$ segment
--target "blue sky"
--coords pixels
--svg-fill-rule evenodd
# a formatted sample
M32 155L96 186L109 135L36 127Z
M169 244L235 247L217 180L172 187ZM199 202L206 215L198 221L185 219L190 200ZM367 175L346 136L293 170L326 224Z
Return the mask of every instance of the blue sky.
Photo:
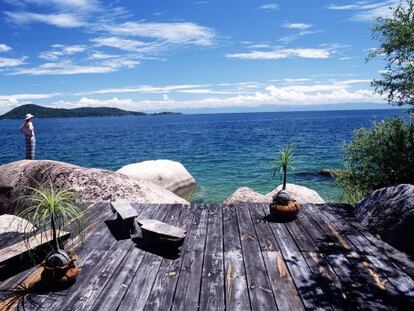
M321 105L357 108L384 101L373 92L369 82L379 75L385 65L379 60L364 62L369 50L376 47L378 43L372 40L370 30L374 17L389 15L389 7L396 5L397 1L308 1L255 1L241 0L173 1L142 0L132 1L64 0L0 0L0 114L27 102L55 107L108 106L140 111L196 111L257 110L275 110L286 107L311 109Z

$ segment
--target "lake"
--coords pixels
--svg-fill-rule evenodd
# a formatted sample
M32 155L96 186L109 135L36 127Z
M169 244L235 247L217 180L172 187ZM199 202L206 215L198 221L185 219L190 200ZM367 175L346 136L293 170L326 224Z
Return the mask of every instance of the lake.
M197 180L198 188L193 198L193 202L221 202L239 187L247 186L264 194L275 188L280 182L279 176L275 179L271 179L271 169L280 149L291 143L294 147L294 174L290 174L288 181L309 187L319 192L326 201L340 200L340 191L331 178L319 175L318 170L325 168L342 168L341 149L342 144L350 139L354 130L361 127L369 127L372 120L380 120L402 114L400 110L387 110L331 111L305 112L286 112L185 115L49 119L34 119L37 143L36 150L36 158L63 161L87 167L94 167L115 170L127 164L154 159L169 159L181 162ZM22 121L18 120L2 120L0 124L0 136L2 143L0 155L0 165L22 159L24 155L24 140L18 129Z

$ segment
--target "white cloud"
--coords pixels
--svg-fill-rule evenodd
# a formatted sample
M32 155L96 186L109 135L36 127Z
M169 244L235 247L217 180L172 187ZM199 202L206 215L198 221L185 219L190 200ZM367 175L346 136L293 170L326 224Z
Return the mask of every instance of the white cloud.
M242 107L256 107L264 105L313 105L328 104L372 102L381 102L382 98L370 90L364 89L360 89L352 91L345 88L325 89L323 91L311 92L307 89L294 88L288 89L281 87L270 85L261 92L257 92L251 95L240 95L223 98L224 97L210 97L202 99L192 100L175 100L164 94L160 100L141 100L130 98L121 98L115 97L108 99L96 99L84 97L76 101L58 101L53 104L62 107L99 107L103 106L112 107L117 107L130 110L142 111L161 110L170 110L198 108Z
M182 85L174 85L160 86L142 85L135 87L116 88L112 88L97 90L86 93L87 94L102 94L115 93L119 94L124 93L140 93L159 94L168 93L174 91L188 89L204 87L209 85L191 84L184 84Z
M30 100L36 100L47 99L58 96L60 94L56 93L36 93L32 94L28 93L22 93L24 94L5 95L1 95L0 93L0 114L2 114L12 109L25 103L30 103Z
M8 58L0 57L0 68L6 68L19 66L26 63L25 62L26 57L16 58Z
M274 3L268 3L270 4L265 4L258 7L257 9L262 10L268 12L272 12L278 10L279 6L278 4Z
M327 9L343 11L347 10L354 11L354 13L350 20L359 21L370 21L376 18L381 17L386 17L391 15L392 11L389 7L394 7L399 4L399 0L386 0L388 1L374 2L361 1L351 4L344 5L340 5L332 4L327 6Z
M163 86L151 86L145 85L132 88L116 88L89 92L79 99L74 101L60 100L53 104L63 107L81 107L90 106L97 107L101 106L116 107L131 110L145 111L156 110L171 110L195 108L246 107L256 107L264 105L310 105L373 102L382 102L382 97L373 93L368 84L370 80L360 79L331 80L320 83L308 78L298 78L294 79L281 79L283 85L271 84L265 84L257 82L223 83L210 85L204 84L175 85ZM157 99L121 98L121 93L153 93ZM252 92L238 89L243 85L250 85L261 86L260 90ZM95 94L111 94L120 93L109 98L100 99L89 97ZM184 93L191 97L184 100L173 99L178 93ZM209 97L199 98L203 95L218 95Z
M55 9L66 10L87 11L91 11L99 9L100 5L98 0L19 0L21 1L13 0L7 0L8 3L11 4L22 7L29 5L38 6L49 7Z
M285 28L299 30L305 30L310 28L314 26L312 24L302 23L284 23L282 26Z
M270 51L254 51L243 53L239 53L227 54L226 57L247 60L272 60L283 59L293 57L305 58L318 59L324 59L329 58L332 52L330 49L322 49L314 48L316 49L308 48L298 48L294 49L281 49Z
M118 35L133 36L162 40L174 44L189 44L205 46L212 44L215 34L211 28L188 22L164 23L140 22L128 22L118 25L114 25L105 27L107 31Z
M67 55L72 55L78 53L84 52L86 49L86 47L82 45L74 45L66 46L58 44L56 44L52 46L53 49L49 51L44 51L39 54L39 58L51 61L53 60L57 60L59 57Z
M285 43L285 44L291 42L300 38L304 36L317 33L317 31L316 31L304 30L306 31L301 31L297 33L290 35L279 38L278 41Z
M0 44L0 52L7 52L11 50L13 49L9 46L5 44Z
M57 14L43 14L28 12L10 12L6 11L8 12L3 12L7 15L8 20L18 25L21 25L33 23L42 23L59 27L64 28L75 28L84 26L87 24L76 16L72 14L67 13Z
M46 99L58 96L60 94L58 93L22 93L24 94L4 95L0 95L0 100L18 100L16 101L23 100L29 100L42 99Z
M114 58L119 57L116 55L108 54L100 52L96 52L92 54L88 57L88 58L92 60L100 60Z
M100 47L104 46L109 47L120 49L125 51L134 52L148 52L155 49L155 47L148 44L142 41L134 40L130 39L126 39L115 37L102 37L98 38L92 39L92 41L96 46Z
M86 65L80 64L75 64L70 61L56 62L46 63L36 67L32 68L18 68L8 74L12 75L30 75L34 76L43 75L63 75L86 74L96 74L107 73L117 71L123 68L131 69L132 68L139 64L139 61L133 59L123 58L121 59L112 59L106 60L99 64Z

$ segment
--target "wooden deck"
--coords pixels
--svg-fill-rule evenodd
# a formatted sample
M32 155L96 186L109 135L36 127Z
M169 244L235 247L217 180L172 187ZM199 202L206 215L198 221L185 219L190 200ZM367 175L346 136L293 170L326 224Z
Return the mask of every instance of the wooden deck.
M303 205L297 220L289 223L278 223L266 221L267 205L220 206L142 205L133 204L140 217L157 219L185 229L188 233L180 255L166 254L162 250L147 248L139 238L133 240L120 238L114 229L109 204L101 204L88 211L89 226L86 241L78 251L81 273L76 283L66 291L52 293L30 291L30 285L36 278L37 269L24 271L2 282L0 288L5 296L22 283L29 287L18 301L20 309L29 310L246 310L356 310L414 310L414 263L403 254L361 229L359 225L353 222L347 207L339 205Z

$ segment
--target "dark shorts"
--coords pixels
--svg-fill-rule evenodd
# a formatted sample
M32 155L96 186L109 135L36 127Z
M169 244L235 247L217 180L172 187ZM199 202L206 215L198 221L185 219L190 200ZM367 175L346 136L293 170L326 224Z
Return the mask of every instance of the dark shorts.
M27 136L25 137L26 145L26 153L25 158L30 160L34 160L35 154L35 149L36 141L34 136L31 137Z

